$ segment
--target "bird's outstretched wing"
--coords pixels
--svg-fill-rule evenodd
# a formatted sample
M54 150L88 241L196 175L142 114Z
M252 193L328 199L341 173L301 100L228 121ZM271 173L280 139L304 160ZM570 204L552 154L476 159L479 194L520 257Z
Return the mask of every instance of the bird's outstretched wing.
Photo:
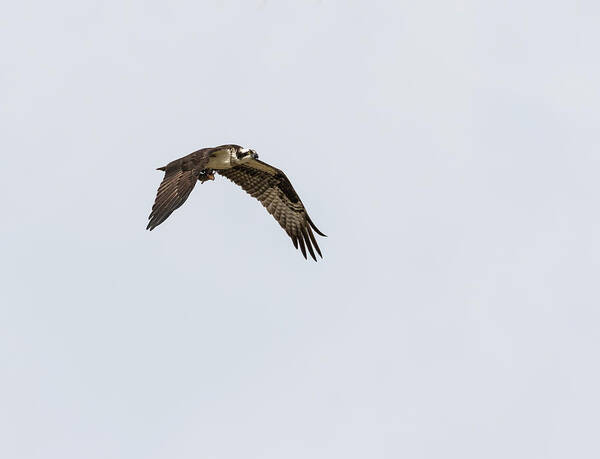
M207 149L203 149L182 158L174 161L163 167L157 170L165 170L165 175L158 189L155 201L149 218L149 222L146 229L151 230L165 221L171 214L175 210L181 206L186 200L193 189L198 179L200 173L204 168L208 162Z
M194 170L184 171L180 169L178 170L167 171L163 180L159 187L155 201L149 218L149 222L146 229L151 230L165 221L170 215L175 210L183 204L193 189L197 181L197 175L194 174Z
M325 236L314 224L310 218L302 202L287 177L282 171L259 160L252 160L239 166L229 169L216 171L241 187L249 194L259 200L266 209L278 222L292 240L296 249L299 245L303 255L306 259L306 248L312 257L316 262L316 258L313 247L322 259L321 252L314 235L313 230L321 236Z

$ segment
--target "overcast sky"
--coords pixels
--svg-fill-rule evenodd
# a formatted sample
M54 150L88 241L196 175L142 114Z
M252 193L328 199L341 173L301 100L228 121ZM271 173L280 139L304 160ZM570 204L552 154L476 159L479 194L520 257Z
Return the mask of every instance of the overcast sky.
M0 457L13 459L370 458L599 458L600 174L600 4L596 1L272 1L100 1L6 2L0 17L0 142L2 158L0 248ZM154 169L197 148L234 142L257 150L261 159L285 170L326 239L318 239L325 259L306 262L265 208L222 177L196 188L185 205L153 232L143 230L162 174Z

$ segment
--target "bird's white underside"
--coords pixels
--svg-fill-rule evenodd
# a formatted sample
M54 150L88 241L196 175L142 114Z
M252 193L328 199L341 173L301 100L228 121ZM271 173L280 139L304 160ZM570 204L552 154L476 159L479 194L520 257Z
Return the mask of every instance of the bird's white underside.
M244 158L238 159L234 150L232 149L223 149L212 154L215 155L210 158L206 167L210 169L229 169L238 165L246 162L252 159L251 157ZM249 152L249 149L244 148L239 151L245 153Z

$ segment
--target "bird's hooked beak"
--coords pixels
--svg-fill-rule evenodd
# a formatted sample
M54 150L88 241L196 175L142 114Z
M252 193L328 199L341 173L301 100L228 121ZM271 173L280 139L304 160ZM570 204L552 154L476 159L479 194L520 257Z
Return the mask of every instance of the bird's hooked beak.
M255 150L251 150L251 155L252 159L258 159L259 157L259 155L257 154Z

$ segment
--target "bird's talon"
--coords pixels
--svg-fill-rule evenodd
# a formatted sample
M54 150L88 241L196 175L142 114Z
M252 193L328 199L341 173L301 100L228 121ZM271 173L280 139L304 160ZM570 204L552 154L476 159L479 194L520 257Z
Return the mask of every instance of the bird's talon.
M215 180L214 173L215 172L209 169L208 169L201 171L198 176L198 180L203 184L205 182L209 180Z

